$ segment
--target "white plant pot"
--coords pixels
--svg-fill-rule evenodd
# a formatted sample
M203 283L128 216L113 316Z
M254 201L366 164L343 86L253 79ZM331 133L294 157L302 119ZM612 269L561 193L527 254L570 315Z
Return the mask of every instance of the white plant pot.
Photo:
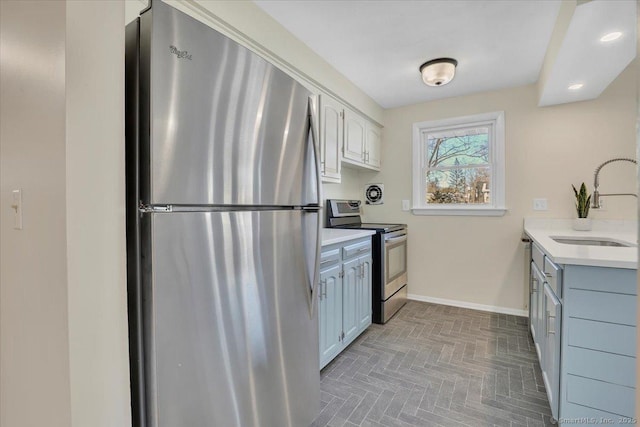
M573 229L577 231L590 231L592 228L592 220L589 218L575 218L573 221Z

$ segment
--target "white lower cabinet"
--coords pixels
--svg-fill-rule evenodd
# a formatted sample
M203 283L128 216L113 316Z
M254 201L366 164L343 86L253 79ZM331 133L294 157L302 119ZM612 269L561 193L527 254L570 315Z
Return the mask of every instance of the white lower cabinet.
M330 360L338 354L341 345L342 323L341 317L335 314L342 312L342 288L341 265L335 265L322 271L320 275L318 314L320 320L319 337L321 367L324 360Z
M372 316L371 269L371 241L368 237L329 246L323 249L321 257L320 276L320 282L318 286L318 307L319 329L320 364L321 370L365 330L371 324Z
M342 319L344 338L345 342L353 340L357 335L359 325L357 309L358 307L357 297L359 285L361 266L359 257L343 263L343 287L342 292L343 296Z

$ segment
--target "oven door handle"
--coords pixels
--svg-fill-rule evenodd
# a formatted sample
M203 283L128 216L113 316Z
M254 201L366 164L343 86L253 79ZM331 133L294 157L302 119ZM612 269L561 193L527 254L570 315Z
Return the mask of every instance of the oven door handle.
M407 240L407 236L406 234L404 235L399 237L393 238L389 238L385 239L385 245L390 244L392 244L398 242L406 241Z

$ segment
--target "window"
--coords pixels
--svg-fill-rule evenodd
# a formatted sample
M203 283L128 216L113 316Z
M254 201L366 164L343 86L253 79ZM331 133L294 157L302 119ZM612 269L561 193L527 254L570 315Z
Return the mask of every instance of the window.
M420 215L468 215L499 216L505 214L504 133L504 111L427 122L413 123L413 213Z

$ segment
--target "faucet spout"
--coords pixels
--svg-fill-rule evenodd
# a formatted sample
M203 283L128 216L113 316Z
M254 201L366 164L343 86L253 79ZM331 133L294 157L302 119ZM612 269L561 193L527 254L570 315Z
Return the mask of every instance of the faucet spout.
M600 194L599 189L599 174L602 168L610 163L617 162L621 161L630 162L637 165L637 161L635 159L627 158L616 158L605 161L596 168L594 175L594 191L592 197L592 208L597 209L601 208L600 198L606 196L635 196L637 199L637 195L632 193L622 193Z

